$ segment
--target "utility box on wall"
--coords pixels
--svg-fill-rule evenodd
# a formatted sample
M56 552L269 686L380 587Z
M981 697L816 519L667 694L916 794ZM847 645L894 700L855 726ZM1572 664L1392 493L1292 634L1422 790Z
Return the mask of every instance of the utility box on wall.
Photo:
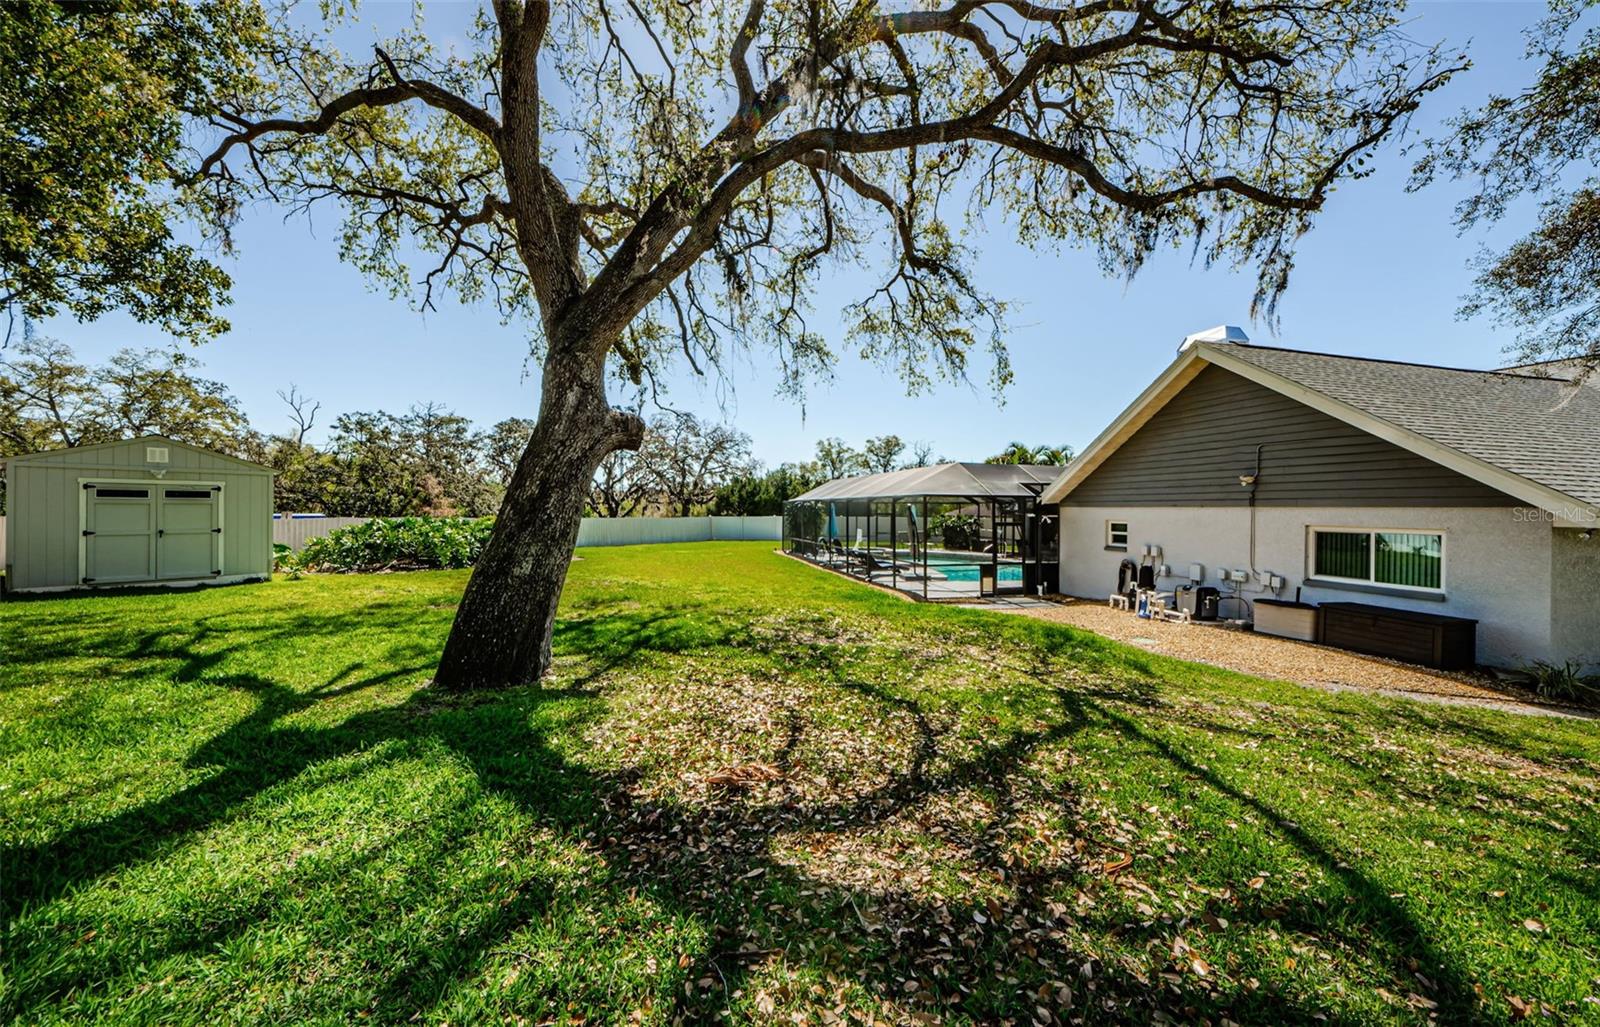
M6 591L27 592L129 585L175 585L267 579L272 569L272 473L269 468L157 436L7 458Z

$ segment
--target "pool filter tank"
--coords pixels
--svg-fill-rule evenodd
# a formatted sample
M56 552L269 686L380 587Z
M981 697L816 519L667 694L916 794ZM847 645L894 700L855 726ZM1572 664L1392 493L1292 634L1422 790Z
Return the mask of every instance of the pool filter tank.
M1179 588L1176 595L1178 609L1187 611L1194 620L1214 621L1219 617L1220 593L1218 589L1208 586L1185 585Z

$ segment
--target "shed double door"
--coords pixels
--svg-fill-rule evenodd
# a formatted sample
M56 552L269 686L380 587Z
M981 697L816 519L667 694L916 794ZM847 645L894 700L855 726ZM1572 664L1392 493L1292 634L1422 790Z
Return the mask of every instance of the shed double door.
M85 584L209 578L220 573L221 535L221 489L215 486L181 485L89 485L85 486L84 530Z

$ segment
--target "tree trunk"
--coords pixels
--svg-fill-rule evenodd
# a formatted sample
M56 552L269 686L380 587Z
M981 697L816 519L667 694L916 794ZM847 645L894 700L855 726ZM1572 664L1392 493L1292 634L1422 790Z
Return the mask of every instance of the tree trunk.
M604 456L616 448L637 448L642 439L643 423L637 416L609 407L603 389L603 367L553 349L544 366L540 415L508 487L493 532L470 577L436 673L435 685L452 690L505 687L535 682L549 669L556 611L575 545L592 477Z

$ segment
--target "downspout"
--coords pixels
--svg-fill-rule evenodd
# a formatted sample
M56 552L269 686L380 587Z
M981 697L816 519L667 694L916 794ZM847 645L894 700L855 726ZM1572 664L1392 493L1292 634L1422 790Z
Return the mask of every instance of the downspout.
M1264 444L1257 444L1255 452L1255 470L1248 483L1249 489L1248 505L1249 509L1249 565L1250 571L1253 576L1257 574L1256 561L1256 538L1257 534L1256 513L1256 496L1261 470L1261 461Z

